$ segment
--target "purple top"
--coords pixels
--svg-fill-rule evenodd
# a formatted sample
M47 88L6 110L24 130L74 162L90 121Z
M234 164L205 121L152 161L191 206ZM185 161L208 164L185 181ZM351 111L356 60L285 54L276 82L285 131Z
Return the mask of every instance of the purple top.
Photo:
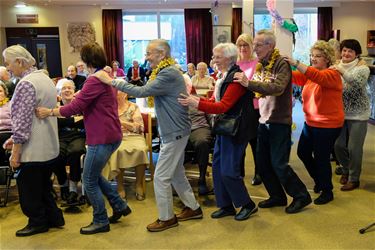
M12 98L11 115L13 138L15 144L24 144L30 137L33 118L33 115L35 111L36 101L36 91L33 85L29 82L25 81L20 81L17 85L14 93ZM35 71L35 68L31 68L22 74L21 78Z
M86 133L86 140L88 145L107 144L122 140L122 136L121 127L118 115L117 99L116 96L117 90L110 86L102 83L100 80L93 76L89 76L84 84L82 89L71 103L60 108L60 114L65 117L68 117L77 114L83 113Z

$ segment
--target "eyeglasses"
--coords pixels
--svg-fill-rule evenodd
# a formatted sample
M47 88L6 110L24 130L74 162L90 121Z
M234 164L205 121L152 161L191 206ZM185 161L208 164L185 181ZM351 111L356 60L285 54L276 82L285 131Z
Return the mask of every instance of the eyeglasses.
M244 47L242 48L250 47L249 44L238 44L237 47L239 48Z
M262 46L267 45L270 43L256 43L258 44L253 44L253 48L256 49L254 48L264 47Z
M215 55L210 58L215 59L223 59L225 57L221 56L215 56Z
M324 55L320 54L316 55L310 54L310 58L324 58Z
M154 51L150 52L146 52L144 55L145 57L149 57L150 55L160 53L159 51Z

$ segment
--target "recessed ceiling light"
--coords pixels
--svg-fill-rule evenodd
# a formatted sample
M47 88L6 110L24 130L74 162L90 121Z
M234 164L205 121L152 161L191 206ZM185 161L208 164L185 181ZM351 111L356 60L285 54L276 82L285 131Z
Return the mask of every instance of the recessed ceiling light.
M17 2L15 6L14 7L18 8L22 8L26 7L26 4L23 2Z

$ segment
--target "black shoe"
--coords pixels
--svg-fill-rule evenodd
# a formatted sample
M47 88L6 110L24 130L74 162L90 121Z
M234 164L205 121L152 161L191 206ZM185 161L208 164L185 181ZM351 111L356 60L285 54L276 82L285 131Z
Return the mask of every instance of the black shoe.
M335 169L335 174L338 175L342 175L343 173L343 167L341 165L337 165Z
M220 209L216 211L211 214L211 218L218 219L216 218L221 218L227 216L232 216L236 215L236 212L234 208L233 207L231 208L220 208Z
M240 221L248 219L250 216L258 211L258 207L256 207L255 204L253 208L242 207L239 213L236 214L234 218L235 220Z
M287 201L279 200L271 198L268 199L260 202L259 201L258 206L261 208L270 208L278 206L285 206L287 205Z
M66 186L64 186L60 188L60 198L65 201L66 201L69 195L69 188Z
M206 184L207 183L201 183L203 184L199 184L198 189L198 195L203 196L203 195L207 195L213 192L211 191L213 190L209 190L209 189Z
M67 196L67 205L75 205L79 203L78 200L78 194L76 192L72 191L69 194L68 198Z
M298 199L293 199L292 203L287 207L286 206L285 212L289 214L297 213L301 211L301 210L312 202L310 195L304 198Z
M322 191L322 192L318 198L314 200L314 204L318 205L322 205L327 203L333 200L334 199L333 192L331 191Z
M132 212L129 206L126 207L126 208L120 211L114 211L112 216L110 217L109 218L109 222L112 223L116 223L121 217L122 216L126 216Z
M44 225L42 226L33 226L27 225L27 226L20 230L16 231L16 235L17 237L30 236L36 234L47 232L49 229L49 227Z
M80 229L80 233L83 234L94 234L104 232L109 232L110 230L110 225L108 224L97 224L91 223L91 224L85 227L83 227Z
M260 176L261 175L255 174L254 178L252 180L251 184L254 185L258 185L262 184L262 180Z
M313 189L314 193L320 193L322 190L316 185L315 184Z

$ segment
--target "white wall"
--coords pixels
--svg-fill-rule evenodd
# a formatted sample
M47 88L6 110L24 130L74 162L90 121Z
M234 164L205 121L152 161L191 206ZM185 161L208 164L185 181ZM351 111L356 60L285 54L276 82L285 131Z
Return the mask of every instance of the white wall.
M72 63L76 63L80 58L78 51L72 54L67 37L67 24L70 22L89 22L94 26L96 33L96 39L99 44L103 46L102 23L102 11L100 7L92 6L87 6L65 7L57 6L45 8L46 7L30 7L19 9L12 7L3 6L1 10L1 27L3 31L5 27L59 27L59 31L62 65L62 72L65 73L68 65ZM16 14L38 14L39 22L38 24L16 24ZM0 39L1 52L5 48L6 44L6 40L3 36ZM0 29L0 35L3 34Z
M366 51L367 41L367 30L375 30L375 2L362 2L358 1L354 3L342 3L340 7L333 7L333 29L340 29L340 40L349 39L356 39L360 42L363 51L363 55L367 55L367 49Z

